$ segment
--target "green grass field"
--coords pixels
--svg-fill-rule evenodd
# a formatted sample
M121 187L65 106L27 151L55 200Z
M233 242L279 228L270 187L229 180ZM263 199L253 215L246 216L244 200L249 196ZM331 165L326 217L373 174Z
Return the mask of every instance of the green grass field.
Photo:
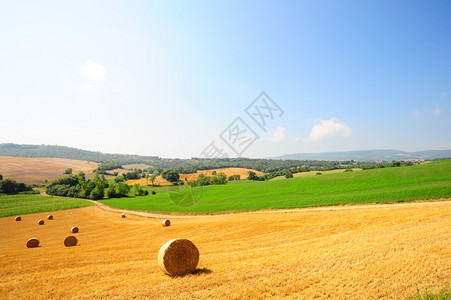
M52 211L82 207L94 205L92 202L82 199L69 198L65 197L46 196L38 194L29 195L23 194L17 195L0 195L0 217L4 217L9 216Z
M264 182L242 181L232 182L225 185L206 186L201 189L193 190L188 187L183 187L177 192L162 193L140 197L102 200L107 205L119 208L157 212L173 212L193 214L205 214L235 211L247 211L265 209L278 209L333 205L365 203L385 203L444 198L451 198L451 159L405 167L375 169L356 172L346 172L316 176L309 176ZM196 199L196 203L192 204L192 199Z

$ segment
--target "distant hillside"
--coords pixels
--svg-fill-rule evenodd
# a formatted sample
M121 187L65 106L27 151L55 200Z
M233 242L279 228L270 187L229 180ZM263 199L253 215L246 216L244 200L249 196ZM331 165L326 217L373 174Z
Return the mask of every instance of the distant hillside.
M97 162L112 161L121 161L122 164L133 163L137 160L141 160L145 159L150 161L159 159L158 157L154 156L125 155L121 154L109 154L98 152L83 150L64 146L50 145L22 145L9 143L0 144L0 155L20 157L41 157L64 158L89 161Z
M218 159L193 158L189 159L181 159L163 158L155 156L147 156L119 154L111 154L84 150L63 146L41 145L22 145L7 143L9 144L0 144L0 156L52 158L62 158L80 160L100 163L102 162L113 161L122 165L133 164L144 164L159 169L173 168L184 174L191 173L196 173L197 170L206 170L222 168L245 168L257 170L265 173L278 171L301 166L305 166L310 167L315 170L333 170L341 167L343 161L348 161L352 160L356 161L365 162L403 160L431 159L442 158L451 158L451 150L437 151L406 152L394 150L377 150L319 153L310 153L286 155L271 159L230 158ZM362 163L359 167L372 168L366 163Z
M223 168L243 168L254 169L263 172L272 172L304 165L315 167L326 167L330 169L334 169L336 165L335 163L320 161L279 160L263 159L236 158L214 159L197 158L185 159L176 159L162 158L155 156L148 156L117 154L111 154L99 152L89 151L63 146L41 145L22 145L7 143L9 144L0 144L0 155L17 157L48 158L62 158L80 160L101 163L99 162L114 161L122 165L133 164L144 164L160 169L173 168L177 169L180 173L194 173L198 170L205 170Z
M340 161L352 160L357 161L382 161L405 160L427 160L443 158L451 158L451 150L430 150L414 152L408 152L397 150L364 150L360 151L333 152L313 153L303 153L289 154L276 157L273 159L290 160L317 160Z

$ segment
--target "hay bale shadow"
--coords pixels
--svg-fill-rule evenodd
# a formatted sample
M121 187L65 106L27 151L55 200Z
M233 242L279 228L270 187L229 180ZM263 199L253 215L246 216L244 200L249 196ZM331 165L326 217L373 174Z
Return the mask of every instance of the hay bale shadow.
M177 275L171 276L169 277L176 278L182 278L188 276L194 276L207 275L212 273L213 272L211 269L205 268L198 268L193 271L193 272L181 275Z

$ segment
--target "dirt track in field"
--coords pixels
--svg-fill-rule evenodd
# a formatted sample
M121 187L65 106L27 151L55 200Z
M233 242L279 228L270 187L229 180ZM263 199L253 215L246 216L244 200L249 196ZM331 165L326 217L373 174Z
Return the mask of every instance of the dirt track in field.
M163 228L159 218L146 218L128 214L126 218L121 218L120 213L107 211L95 207L53 212L54 220L46 220L45 225L39 226L36 220L47 217L46 213L24 215L21 222L15 222L13 217L0 218L0 293L2 299L47 298L116 298L120 299L139 298L189 299L194 298L232 298L239 299L273 297L301 298L368 299L382 298L403 299L420 288L428 287L433 291L440 289L445 283L451 283L451 202L439 202L359 207L348 207L344 209L309 209L292 211L264 212L173 219L172 226ZM159 270L156 259L159 248L171 238L188 238L196 244L200 251L200 263L196 273L177 278L168 277ZM78 247L64 248L63 241L72 226L80 227ZM39 237L42 246L32 249L25 248L25 243L29 237Z

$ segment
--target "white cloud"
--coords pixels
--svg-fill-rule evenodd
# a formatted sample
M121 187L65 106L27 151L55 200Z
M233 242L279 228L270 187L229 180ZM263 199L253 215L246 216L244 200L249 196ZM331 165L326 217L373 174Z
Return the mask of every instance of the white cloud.
M417 109L417 111L414 111L412 114L413 117L415 118L419 118L420 117L420 113Z
M273 141L273 142L277 143L281 142L285 140L285 128L281 126L278 126L276 130L272 132L269 132L269 140Z
M436 115L438 115L442 112L441 108L436 108L432 110L432 113Z
M447 95L447 93L446 92L442 92L440 95L441 98L445 98Z
M106 72L105 68L101 65L94 62L90 59L88 59L88 60L84 62L84 64L80 66L84 73L90 77L90 78L98 80L105 80L106 78Z
M342 122L336 118L332 118L328 120L319 120L321 123L314 125L309 136L305 141L319 141L330 138L336 137L340 137L347 138L351 136L352 132L351 128L347 126L344 122Z

